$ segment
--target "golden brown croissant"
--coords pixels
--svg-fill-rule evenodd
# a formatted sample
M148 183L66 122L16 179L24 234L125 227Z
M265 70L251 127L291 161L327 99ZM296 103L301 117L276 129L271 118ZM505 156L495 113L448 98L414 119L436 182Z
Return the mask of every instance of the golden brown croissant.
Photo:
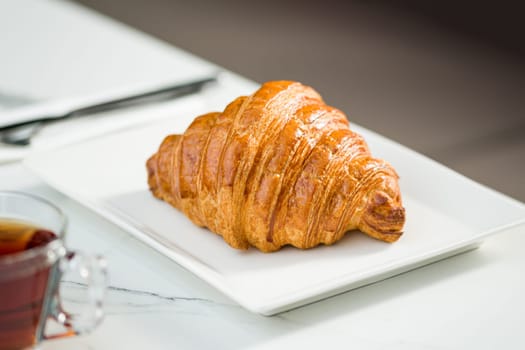
M305 249L321 244L332 244L342 238L346 231L357 229L373 237L388 242L394 242L400 237L405 219L395 170L385 161L373 158L363 138L349 129L349 123L342 112L325 104L315 90L296 82L277 81L266 83L252 95L240 97L230 103L222 113L210 113L196 118L183 135L170 135L165 138L158 151L147 162L149 186L154 195L179 209L197 225L206 227L222 236L227 243L236 248L245 249L252 245L265 252L275 251L288 244Z

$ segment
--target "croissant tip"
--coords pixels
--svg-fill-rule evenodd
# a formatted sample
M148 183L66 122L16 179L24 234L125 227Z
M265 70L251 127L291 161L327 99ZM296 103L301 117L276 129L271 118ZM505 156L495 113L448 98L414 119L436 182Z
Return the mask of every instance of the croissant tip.
M391 198L391 196L382 191L378 191L369 197L363 216L360 229L364 232L375 238L391 243L397 241L403 233L403 228L405 221L405 209L400 202L398 198Z

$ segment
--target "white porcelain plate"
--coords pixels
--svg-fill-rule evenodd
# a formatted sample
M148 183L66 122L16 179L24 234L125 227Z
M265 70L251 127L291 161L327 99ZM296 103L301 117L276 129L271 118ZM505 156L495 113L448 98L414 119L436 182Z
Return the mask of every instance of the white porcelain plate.
M405 233L397 243L389 244L374 240L359 232L352 232L334 246L323 246L304 251L289 247L275 253L265 254L253 249L241 251L229 247L220 236L195 226L178 211L152 196L147 188L145 162L168 133L183 132L196 114L175 116L170 122L157 123L146 128L125 131L46 153L33 156L25 161L26 165L54 187L119 225L130 233L180 264L249 310L266 315L270 315L352 289L475 247L486 237L507 227L525 223L525 205L472 181L421 155L370 131L354 125L354 129L364 135L374 155L388 160L397 170L401 177L400 183L407 214Z

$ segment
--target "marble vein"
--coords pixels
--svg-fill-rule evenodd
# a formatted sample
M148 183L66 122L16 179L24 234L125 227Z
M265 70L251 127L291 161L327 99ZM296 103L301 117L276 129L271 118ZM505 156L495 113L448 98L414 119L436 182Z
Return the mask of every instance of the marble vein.
M167 311L171 307L180 307L185 313L196 314L202 314L201 310L195 310L195 307L200 306L224 307L238 309L241 307L236 304L226 303L220 302L205 298L196 297L176 296L164 295L160 293L151 291L134 289L109 285L107 291L105 301L105 312L107 315L151 312L158 312ZM86 283L67 280L63 280L60 285L67 287L61 294L62 299L67 302L76 304L85 305L87 302L86 296L77 292L84 293L87 289Z

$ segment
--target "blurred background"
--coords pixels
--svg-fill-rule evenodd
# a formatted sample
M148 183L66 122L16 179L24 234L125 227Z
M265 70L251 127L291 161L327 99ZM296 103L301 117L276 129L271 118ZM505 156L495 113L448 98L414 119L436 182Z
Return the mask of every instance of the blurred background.
M346 112L351 121L369 128L420 152L478 181L525 202L525 29L522 6L517 2L501 1L488 3L457 1L314 1L270 0L253 2L234 0L76 0L82 4L258 82L279 79L297 80L316 88L328 103Z

